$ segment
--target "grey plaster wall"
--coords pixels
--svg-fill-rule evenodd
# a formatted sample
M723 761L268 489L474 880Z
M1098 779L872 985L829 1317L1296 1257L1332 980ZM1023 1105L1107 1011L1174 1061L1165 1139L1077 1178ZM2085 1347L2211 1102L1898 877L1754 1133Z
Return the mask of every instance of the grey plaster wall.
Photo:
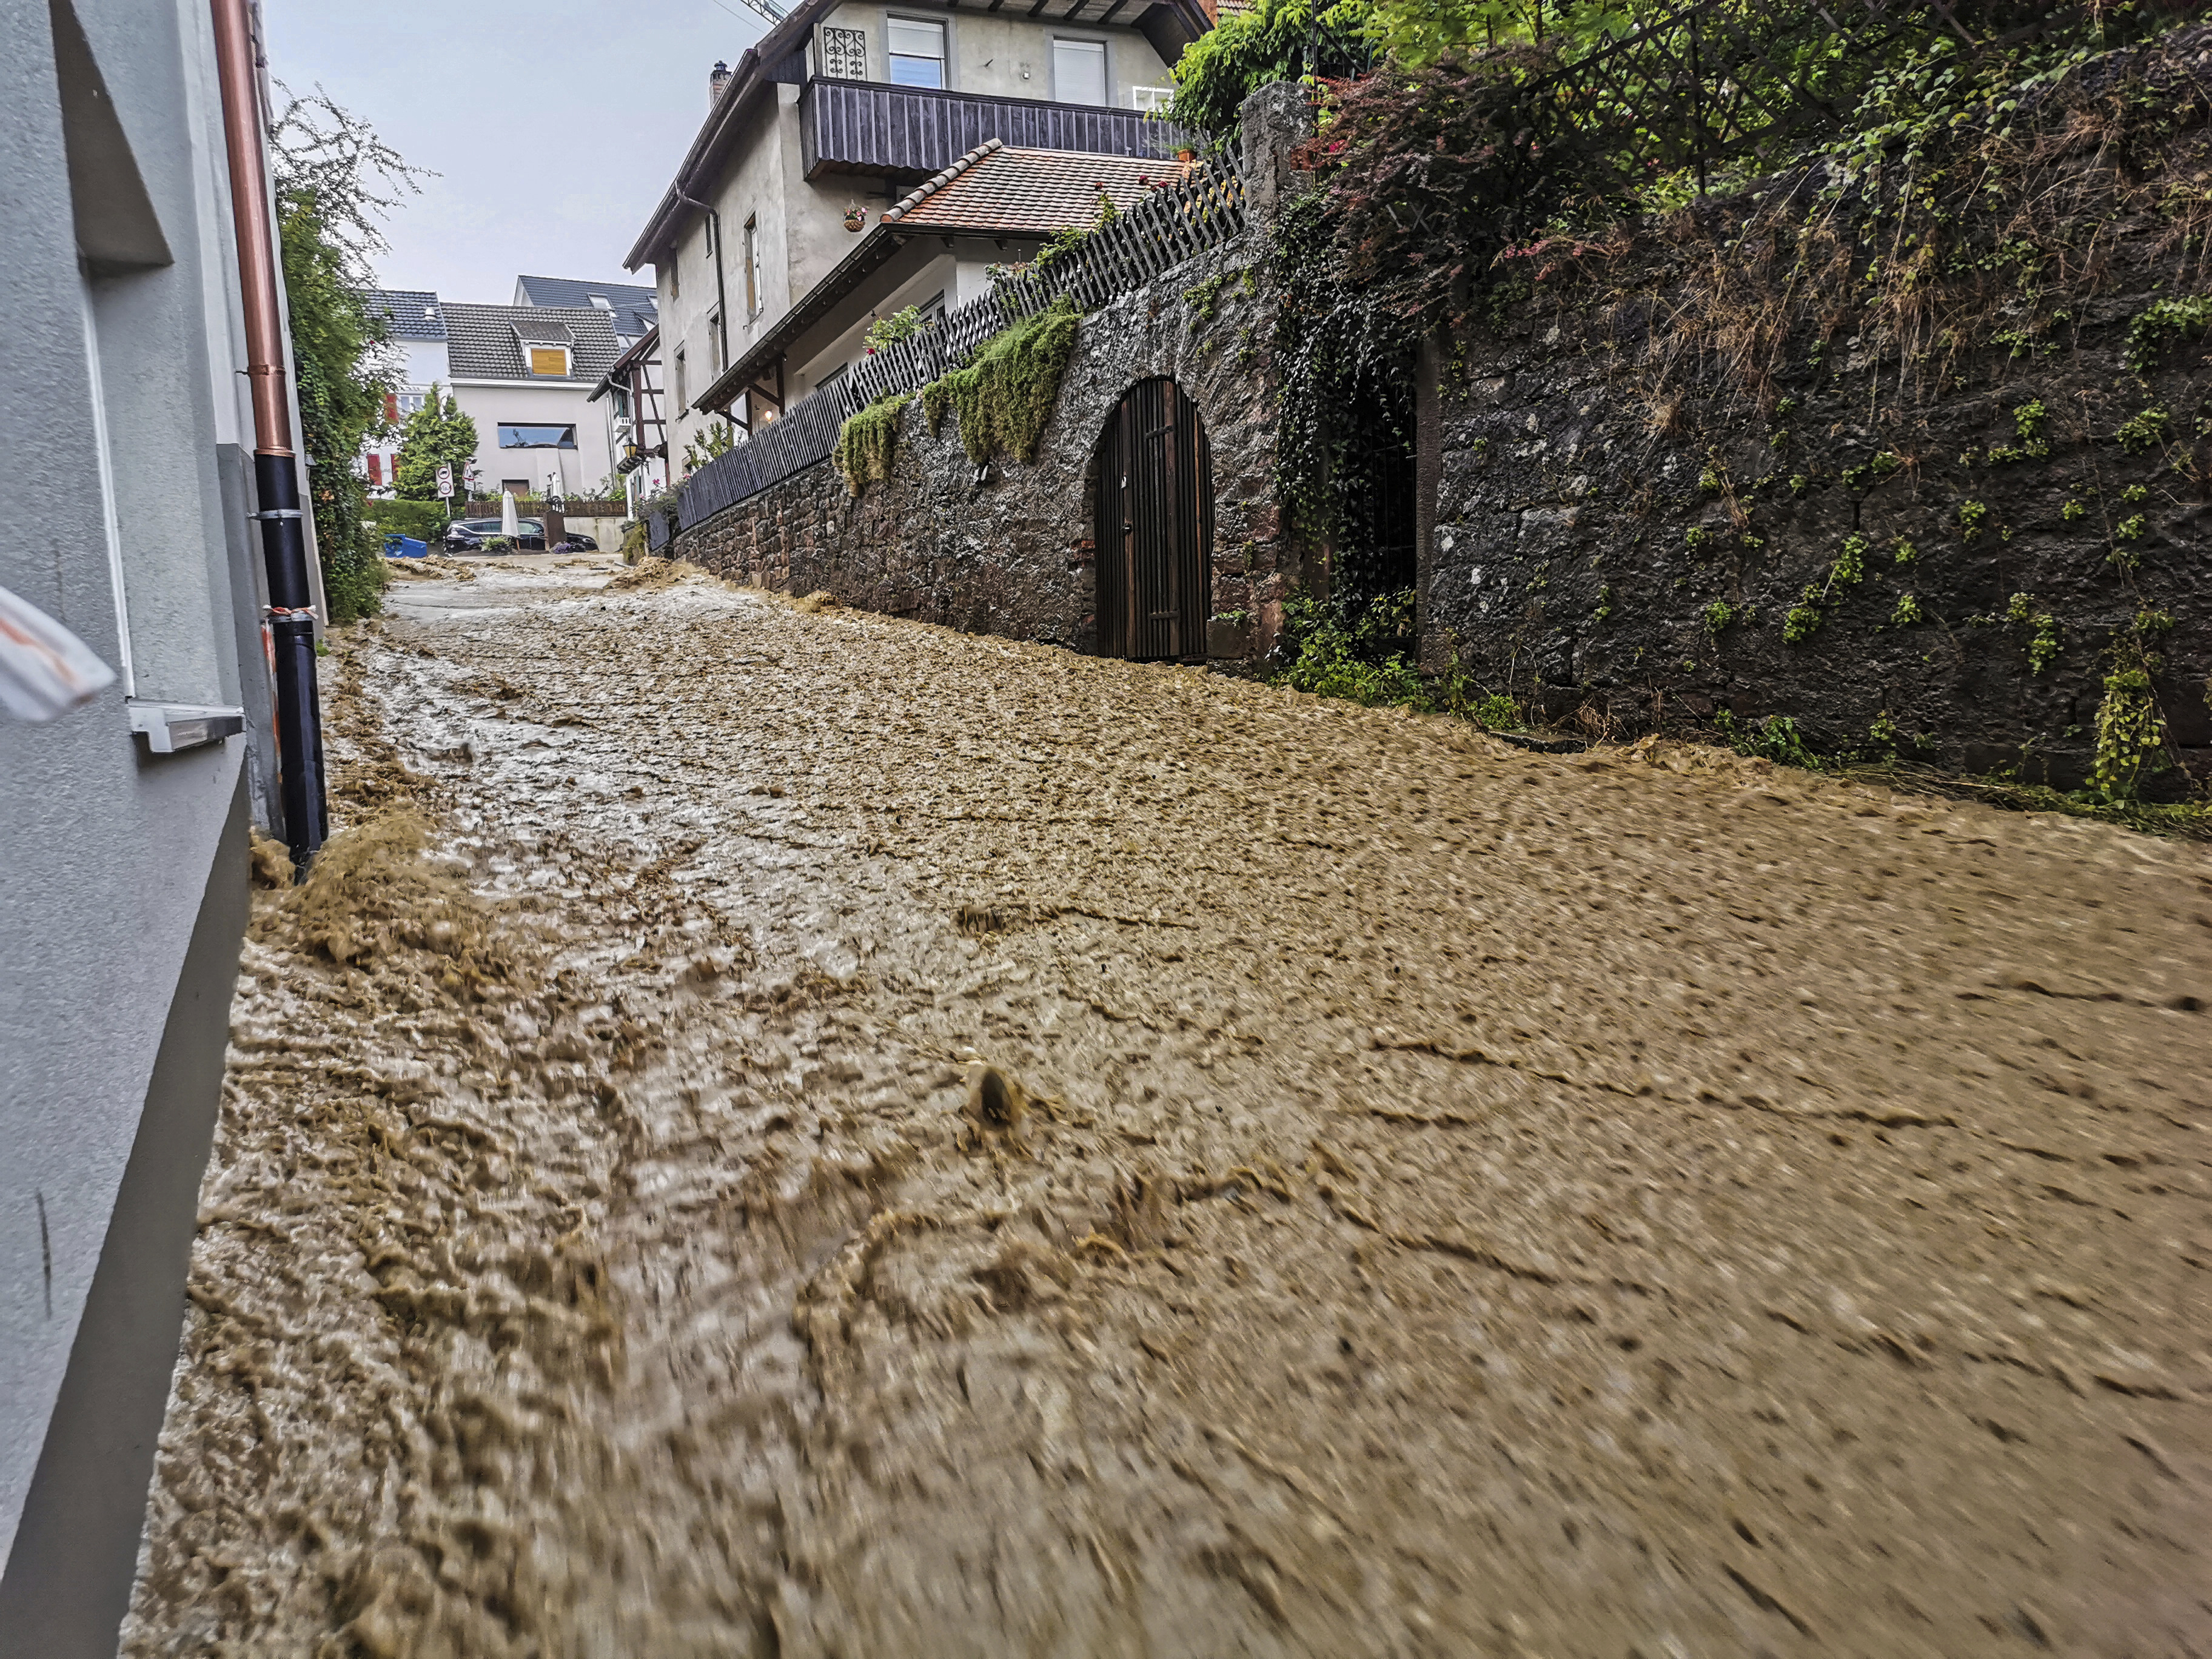
M196 1189L216 1085L204 1055L221 1049L241 913L235 876L248 738L157 757L131 733L121 684L46 726L0 722L0 1594L20 1624L24 1598L64 1594L17 1571L33 1474L42 1458L83 1455L121 1500L70 1526L58 1544L85 1561L134 1556L151 1455L151 1435L63 1446L55 1436L90 1378L164 1389L182 1316L185 1232L117 1226L118 1193L148 1124L165 1135L152 1184L169 1214ZM227 518L218 449L240 441L235 280L228 260L228 212L206 8L190 0L77 0L0 8L0 283L23 325L0 332L0 489L21 505L0 551L0 582L67 624L112 665L123 660L125 629L143 696L195 702L238 702L260 672L237 524ZM79 92L88 52L124 138L72 175L62 91ZM127 232L133 200L152 215L159 243L118 241L125 255L81 275L77 244L88 208L120 212ZM96 1275L125 1285L137 1310L123 1332L91 1330L83 1316ZM155 1086L166 1036L201 1056L174 1088ZM112 1652L113 1621L104 1632L42 1647L45 1655ZM114 464L106 495L93 435L104 422ZM110 562L111 512L128 596L119 606ZM220 869L228 898L210 908L210 880ZM94 339L105 404L95 420Z

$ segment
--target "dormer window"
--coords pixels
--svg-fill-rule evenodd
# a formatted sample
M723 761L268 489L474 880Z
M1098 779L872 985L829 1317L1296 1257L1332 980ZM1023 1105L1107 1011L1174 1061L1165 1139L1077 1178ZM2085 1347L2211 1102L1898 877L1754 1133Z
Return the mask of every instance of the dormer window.
M512 325L527 376L533 378L569 378L573 373L574 335L566 325L552 319L540 319L526 317Z
M593 307L604 312L612 313L613 306L608 296L595 294L588 296L589 303Z

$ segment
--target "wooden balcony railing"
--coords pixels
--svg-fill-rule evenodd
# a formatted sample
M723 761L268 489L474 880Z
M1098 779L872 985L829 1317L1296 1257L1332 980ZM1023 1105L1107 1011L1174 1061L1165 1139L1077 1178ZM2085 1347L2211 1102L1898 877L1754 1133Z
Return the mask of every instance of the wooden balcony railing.
M1139 112L818 77L806 82L800 94L799 116L805 173L811 179L830 172L854 172L918 181L940 170L994 137L1010 146L1149 158L1170 156L1188 140L1179 129Z

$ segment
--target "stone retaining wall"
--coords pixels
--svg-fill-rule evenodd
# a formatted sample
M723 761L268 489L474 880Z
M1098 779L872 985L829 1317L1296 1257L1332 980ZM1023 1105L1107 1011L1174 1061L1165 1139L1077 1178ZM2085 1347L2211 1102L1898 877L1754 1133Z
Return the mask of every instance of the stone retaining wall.
M1267 648L1280 624L1280 601L1297 574L1275 501L1273 430L1267 351L1275 307L1264 255L1283 175L1279 159L1304 127L1304 104L1294 88L1273 88L1256 96L1247 115L1247 232L1082 319L1077 346L1035 463L996 459L980 473L962 449L953 414L933 437L916 398L903 411L892 476L854 497L831 465L815 466L678 534L672 554L732 580L790 592L829 592L848 605L982 632L1093 649L1096 637L1091 478L1093 455L1109 416L1129 386L1148 376L1172 377L1196 403L1212 445L1215 507L1210 654L1238 659Z
M1767 251L1743 201L1641 226L1628 250L1568 263L1501 325L1465 340L1462 376L1444 375L1437 513L1425 570L1424 655L1431 669L1449 662L1553 714L1618 730L1786 713L1820 750L1879 747L1892 727L1899 751L1952 769L2075 787L2088 776L2113 643L2147 614L2173 619L2156 641L2158 701L2185 766L2212 772L2212 561L2208 561L2212 374L2203 337L2179 337L2148 377L2131 373L2124 359L2130 323L2156 300L2202 289L2202 266L2154 188L2134 207L2057 224L2087 268L2069 295L2062 258L1980 313L1936 313L1923 348L1954 354L1930 394L1924 359L1899 390L1899 357L1812 304L1780 313L1790 342L1772 384L1747 399L1728 370L1722 274L1766 256L1786 277L1802 243ZM1771 224L1802 228L1828 175L1773 182ZM2207 161L2203 128L2184 121L2166 149L2166 170L2184 181ZM1784 631L1808 584L1829 588L1818 628L1792 642ZM2105 161L2093 143L2050 166L2062 186ZM2124 441L2122 429L2146 410L2164 411L2163 431ZM1833 580L1853 537L1863 549L1861 580Z

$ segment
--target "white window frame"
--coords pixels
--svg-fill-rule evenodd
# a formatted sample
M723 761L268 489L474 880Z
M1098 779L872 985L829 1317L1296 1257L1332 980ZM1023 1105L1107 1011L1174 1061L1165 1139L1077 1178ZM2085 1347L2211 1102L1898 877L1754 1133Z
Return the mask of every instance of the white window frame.
M1133 85L1132 88L1132 107L1141 112L1158 112L1166 111L1172 103L1176 89L1172 85L1163 87L1158 86Z
M573 379L574 360L572 348L555 343L522 342L526 371L532 379ZM532 361L532 354L539 351L558 351L562 356L562 368L558 374L542 374Z
M951 23L949 16L885 12L883 42L885 84L903 85L894 79L891 73L890 27L895 23L904 23L937 28L943 47L940 84L937 90L956 90L957 76L956 72L957 53ZM909 90L928 90L932 88L909 87Z
M1068 104L1073 107L1111 108L1115 82L1113 58L1110 42L1105 38L1056 31L1048 36L1051 100L1056 103ZM1076 104L1062 96L1059 81L1058 46L1063 42L1072 45L1094 46L1100 49L1102 99L1096 104Z

